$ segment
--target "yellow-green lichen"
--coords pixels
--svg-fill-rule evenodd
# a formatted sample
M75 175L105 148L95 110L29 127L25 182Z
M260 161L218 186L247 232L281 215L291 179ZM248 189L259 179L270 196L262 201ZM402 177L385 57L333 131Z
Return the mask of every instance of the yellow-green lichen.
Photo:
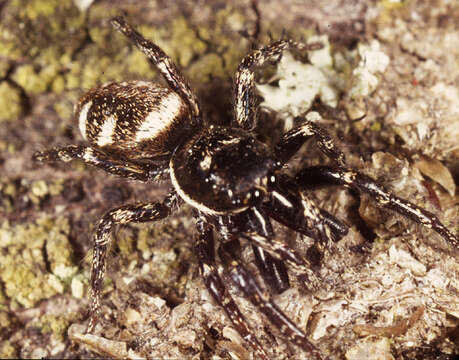
M35 70L33 65L25 65L18 67L12 77L13 80L19 85L29 94L37 94L45 92L53 81L56 76L58 71L58 67L53 64L48 66L39 71Z
M0 289L0 311L4 311L8 310L7 302L7 298L3 290L4 289Z
M0 42L9 45L5 55L14 57L19 52L23 56L40 57L45 49L55 47L58 49L56 55L78 48L79 44L84 38L84 33L74 30L83 25L85 19L84 14L78 11L72 0L14 0L9 2L3 10L2 29L0 36Z
M183 17L178 17L169 24L158 29L154 29L150 27L140 27L140 32L149 37L153 38L162 49L170 56L174 59L181 68L187 67L195 55L205 52L206 47L205 43L197 37L196 32L190 25L188 21Z
M0 59L0 78L2 78L6 77L8 71L10 67L10 64L4 59ZM0 46L1 48L1 44L0 42Z
M12 323L10 316L7 311L0 310L0 328L1 332L3 332L7 330L11 327Z
M222 58L216 54L206 54L201 57L199 61L195 62L189 69L189 73L193 75L194 78L199 79L200 82L208 82L211 78L218 77L222 77L224 74L222 70L224 68L223 65Z
M63 129L61 130L65 131L69 123L73 117L74 108L74 104L77 100L76 96L70 95L72 94L66 94L65 98L58 101L54 103L53 107L56 113L60 119L64 120L62 123ZM72 100L70 99L74 99L74 103Z
M21 8L20 12L22 16L28 18L32 20L36 20L39 16L47 17L52 16L60 2L63 2L60 0L49 0L45 1L39 0L29 0L26 2L18 0L12 1L12 6L20 7Z
M0 83L0 122L4 120L15 120L20 116L22 112L21 99L21 95L19 90L5 81Z
M55 336L57 340L63 341L66 336L66 332L73 319L70 318L73 316L62 316L44 315L37 321L36 327L40 328L43 333L47 334L51 334Z
M377 132L381 131L381 129L382 127L380 122L375 122L371 125L370 129L373 131Z
M10 62L15 61L18 65L11 77L28 95L33 95L46 92L50 89L58 93L64 90L62 75L67 73L72 64L74 51L78 49L85 40L84 23L85 17L75 6L72 0L12 0L2 10L2 22L0 30L0 54Z
M386 10L394 10L402 8L406 6L407 1L401 0L383 0L379 3L380 7L381 7Z
M0 342L0 358L5 359L9 359L16 358L18 357L18 353L16 349L12 344L10 341L7 340L5 341Z
M43 180L37 180L32 183L30 189L29 197L31 201L35 204L39 204L41 200L49 194L48 186L46 182Z
M5 293L11 300L11 306L14 308L20 305L27 307L33 306L39 301L52 296L62 291L64 286L58 274L50 274L47 269L47 262L52 271L57 271L63 265L71 268L71 248L68 240L69 226L67 219L61 218L53 220L49 218L42 218L31 224L11 226L5 221L0 228L0 248L2 252L0 264L0 279L4 285Z

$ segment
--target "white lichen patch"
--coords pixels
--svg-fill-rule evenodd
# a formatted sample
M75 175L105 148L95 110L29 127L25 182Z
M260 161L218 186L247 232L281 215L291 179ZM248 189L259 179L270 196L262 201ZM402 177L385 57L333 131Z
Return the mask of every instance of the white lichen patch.
M409 269L414 275L419 276L424 276L426 273L426 266L414 258L407 252L403 250L399 249L394 245L389 248L389 255L391 262L392 262L403 268Z
M390 340L387 338L383 338L375 341L373 340L366 340L359 343L350 349L346 352L345 356L347 360L390 360L395 358L391 355L390 346Z
M334 85L336 74L331 66L333 62L327 37L323 36L315 38L309 40L313 42L319 42L324 45L322 49L311 52L310 57L311 64L306 64L297 60L288 52L284 53L281 60L278 65L276 73L273 80L278 80L278 86L273 86L269 84L258 84L257 89L264 100L261 104L263 107L294 117L298 116L304 113L311 107L312 103L316 97L320 98L322 102L330 106L336 106L338 101L339 91Z
M359 44L357 50L345 53L337 52L333 54L326 35L318 37L313 37L307 42L317 42L323 45L322 49L310 51L309 56L309 64L296 60L288 51L284 54L277 67L276 73L268 84L257 84L257 90L264 99L260 106L275 111L287 119L299 116L307 112L315 99L319 98L322 103L335 108L343 92L349 97L365 97L372 93L377 87L379 83L379 74L385 71L389 63L389 58L381 49L378 41L374 40L369 44ZM349 69L354 66L353 70L349 73Z
M389 64L389 57L380 49L380 45L377 40L373 40L370 44L359 44L357 51L360 58L360 61L357 67L352 72L351 86L348 92L348 96L353 97L368 96L377 88L379 81L378 74L384 72Z
M73 278L72 277L71 286L71 290L72 296L79 299L83 298L84 294L84 284L83 277L80 275L78 275Z

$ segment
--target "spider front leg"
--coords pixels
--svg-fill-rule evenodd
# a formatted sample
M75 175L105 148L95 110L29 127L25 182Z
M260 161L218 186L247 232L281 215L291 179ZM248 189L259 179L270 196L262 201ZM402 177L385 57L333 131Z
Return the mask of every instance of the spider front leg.
M280 40L253 52L245 57L239 65L233 82L234 102L233 109L236 125L248 130L252 130L256 124L256 99L254 87L254 68L262 66L267 62L279 58L283 51L289 48L296 48L300 50L312 50L320 48L322 46L316 43L312 44L297 43L289 40Z
M174 207L178 205L179 201L175 193L170 193L162 203L130 205L126 205L110 211L100 220L94 234L94 250L91 277L91 293L90 320L86 332L90 333L94 330L100 310L100 300L106 264L106 256L110 240L110 235L114 226L135 222L147 222L160 220L165 218L170 215Z
M262 209L256 208L252 208L240 214L229 216L222 216L218 218L215 225L219 234L224 238L225 242L236 240L236 234L250 232L254 232L266 238L273 238L274 234L270 220L266 215ZM270 253L259 246L252 244L252 249L254 256L256 265L259 270L261 275L265 281L275 293L281 293L290 287L288 275L284 260L273 257Z
M276 294L279 294L286 290L290 287L290 284L287 271L283 260L277 259L264 250L258 246L252 246L252 250L254 255L256 265L260 273L264 280Z
M55 161L69 162L73 160L80 160L89 165L95 166L104 170L109 173L126 178L143 181L155 181L167 178L169 171L168 166L158 166L152 163L138 163L131 161L125 161L118 159L115 160L104 153L93 148L79 145L71 145L64 147L51 149L34 153L32 160L44 162L57 162Z
M308 236L325 244L330 240L337 241L348 233L348 226L324 210L317 207L317 205L303 193L301 193L299 188L296 183L292 179L285 175L274 175L268 178L268 184L270 192L270 200L264 203L263 207L270 217L284 225L304 235Z
M309 353L313 355L318 359L322 358L318 350L307 338L303 331L296 326L277 306L267 294L261 289L252 273L245 268L237 259L237 256L234 251L234 245L231 241L230 243L224 243L219 249L219 255L223 262L229 267L231 279L252 303L278 328L284 336Z
M340 166L345 166L345 157L341 150L337 148L327 131L311 121L305 121L283 135L280 141L276 146L275 151L277 157L282 163L286 163L301 147L309 138L314 137L321 151Z
M409 202L394 195L369 177L349 169L334 169L330 167L322 166L305 168L297 174L295 179L300 186L308 187L322 185L343 185L362 193L366 193L376 200L378 204L401 214L420 224L432 229L438 233L456 249L459 249L459 241L439 220L435 215Z
M198 218L197 223L197 228L199 233L199 237L196 242L195 249L199 262L201 275L203 276L205 285L212 296L215 300L225 311L241 337L247 341L261 359L267 360L268 356L261 346L253 332L248 325L247 322L229 293L219 275L215 263L215 256L213 230L209 224L203 218Z
M121 17L116 17L111 20L111 24L124 35L141 51L146 55L151 63L158 68L170 87L179 94L184 101L187 102L190 107L192 116L196 119L200 117L200 111L197 99L187 82L181 74L176 66L168 55L158 46L149 40L145 39L141 34L136 31Z

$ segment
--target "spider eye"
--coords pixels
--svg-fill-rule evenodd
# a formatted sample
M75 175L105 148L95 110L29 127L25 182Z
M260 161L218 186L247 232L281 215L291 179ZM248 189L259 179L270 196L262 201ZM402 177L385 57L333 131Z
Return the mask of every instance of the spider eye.
M254 206L260 204L264 198L264 197L266 193L264 189L260 188L257 187L249 191L246 196L244 202L244 204L251 206Z

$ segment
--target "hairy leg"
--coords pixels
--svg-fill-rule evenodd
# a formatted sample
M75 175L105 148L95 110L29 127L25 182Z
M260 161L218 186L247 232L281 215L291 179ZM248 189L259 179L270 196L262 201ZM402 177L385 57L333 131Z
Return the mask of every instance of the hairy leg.
M308 236L325 244L330 240L337 241L348 233L348 226L324 210L317 207L314 202L301 192L298 186L292 179L285 175L278 175L269 178L270 200L262 205L269 216L284 225L304 235Z
M170 193L162 203L127 205L111 210L105 214L98 224L94 234L94 250L91 277L91 293L90 320L86 331L89 333L94 330L100 310L100 300L106 264L106 256L111 236L111 232L114 226L136 222L148 222L163 219L170 215L174 207L177 206L179 201L175 193Z
M55 161L69 162L73 160L80 160L89 165L95 166L104 170L109 173L126 178L144 181L155 181L164 179L168 177L169 170L167 166L158 166L152 163L143 163L113 159L102 152L93 148L79 145L71 145L64 147L51 149L41 152L36 152L33 156L34 161L49 162L57 162Z
M187 82L169 56L158 46L151 41L144 38L141 34L136 31L121 17L117 17L111 20L112 25L129 39L135 46L147 56L151 63L157 67L171 88L179 94L185 102L189 105L194 118L198 118L200 115L199 105L196 97Z
M380 205L397 212L426 227L432 229L438 233L456 249L459 249L459 241L439 220L435 215L407 201L396 196L368 176L359 173L349 169L336 169L324 166L304 168L296 176L297 183L305 187L324 185L343 185L359 192L368 194Z
M284 260L276 259L260 246L251 245L254 255L255 263L266 283L277 293L281 293L290 287L287 271ZM273 238L274 234L270 220L263 209L254 208L246 212L249 218L248 225L250 229L258 234L267 238Z
M345 166L345 156L335 145L332 139L325 129L310 121L304 121L304 122L285 133L275 148L275 152L277 157L282 163L286 163L301 147L309 138L314 137L321 151L333 160L338 166Z
M269 219L264 213L262 209L252 208L242 213L229 216L221 216L209 219L213 223L224 242L238 241L237 234L251 232L256 233L267 238L273 238L273 230ZM252 244L252 248L254 255L255 263L259 270L261 275L267 284L277 293L279 293L289 288L289 281L285 263L282 259L273 257L268 251L259 246Z
M199 261L201 274L204 278L204 282L208 290L217 303L223 308L232 322L241 337L247 341L261 359L267 360L268 356L258 341L253 331L249 326L247 322L229 293L219 275L215 262L215 256L213 232L212 228L205 219L199 217L197 221L197 227L199 236L195 244L195 251Z
M313 355L318 359L321 359L321 355L317 349L307 338L303 331L296 326L277 306L272 300L260 287L257 283L254 276L237 260L236 255L233 251L232 247L232 243L225 243L219 249L219 256L229 268L231 279L245 295L268 319L272 323L279 329L283 336Z
M233 109L236 125L248 130L252 130L256 124L256 99L254 85L254 69L264 65L267 61L277 60L284 50L291 48L296 48L300 50L312 50L320 48L322 45L317 43L308 45L309 44L299 43L287 40L280 40L253 52L245 57L239 65L233 82L234 102Z

